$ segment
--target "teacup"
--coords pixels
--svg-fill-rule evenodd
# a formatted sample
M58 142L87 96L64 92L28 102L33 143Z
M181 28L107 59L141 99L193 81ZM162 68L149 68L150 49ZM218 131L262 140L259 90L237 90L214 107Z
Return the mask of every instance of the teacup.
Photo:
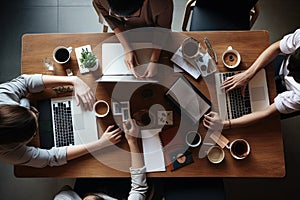
M102 100L99 100L95 102L93 108L94 111L96 116L99 117L103 117L107 116L108 112L109 114L109 109L110 109L109 105L106 101Z
M223 161L225 156L225 152L224 151L221 147L217 146L212 146L208 149L207 153L207 156L208 160L212 163L217 164Z
M55 48L53 52L53 58L57 63L62 64L63 64L69 61L71 53L73 48L71 47L70 47L59 46Z
M196 147L200 145L201 141L201 135L196 131L191 131L187 132L185 139L187 144L191 147Z
M233 49L230 45L224 53L223 53L222 57L222 61L224 65L228 68L232 69L237 67L240 63L241 61L241 57L238 51L234 49Z
M229 147L231 155L236 159L243 159L247 157L250 153L250 147L249 143L246 140L242 139L237 139L231 142Z

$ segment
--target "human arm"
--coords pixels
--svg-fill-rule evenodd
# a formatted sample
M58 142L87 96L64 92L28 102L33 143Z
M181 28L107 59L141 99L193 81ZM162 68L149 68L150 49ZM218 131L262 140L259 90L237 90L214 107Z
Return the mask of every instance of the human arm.
M108 127L99 140L87 144L71 146L69 146L68 145L66 154L67 160L71 160L82 156L89 153L90 152L94 152L94 151L102 149L108 146L113 145L121 141L121 132L122 132L120 128L113 130L114 125L112 125Z
M59 76L43 75L42 78L43 83L46 88L58 86L63 85L73 85L74 87L75 96L77 104L78 105L82 102L85 109L87 109L92 110L94 101L95 101L95 97L93 92L91 89L86 83L76 76L72 76L68 77L64 76Z
M245 88L248 83L259 70L263 68L268 64L281 52L280 49L280 41L277 41L264 50L256 60L248 69L241 73L240 73L228 78L224 82L222 87L226 89L226 92L229 92L237 88L242 88L242 94L244 94L244 92Z
M131 166L130 170L131 176L131 191L130 191L128 199L131 200L142 200L146 199L146 193L148 188L146 180L146 169L144 165L143 156L143 155L139 147L138 140L138 136L140 132L135 120L129 119L125 124L124 122L123 127L125 134L126 139L127 139L131 154Z
M145 78L149 78L155 76L157 73L158 61L160 56L161 50L162 49L155 48L157 49L153 49L149 64L148 65L146 70L142 76L140 77Z
M263 110L254 112L229 121L230 120L224 120L220 119L217 113L213 112L211 112L204 117L203 124L206 128L214 130L230 129L231 128L243 127L251 125L269 117L279 114L279 113L275 105L275 103L273 103L265 109Z
M113 126L109 126L103 134L101 138L95 142L92 142L84 145L80 145L60 147L54 147L50 149L44 149L38 148L31 146L26 146L26 143L22 144L2 145L0 147L0 160L4 162L16 165L22 165L40 168L48 166L58 166L66 164L70 160L74 159L89 153L90 152L102 149L110 145L118 143L121 139L121 130L119 129L112 131Z

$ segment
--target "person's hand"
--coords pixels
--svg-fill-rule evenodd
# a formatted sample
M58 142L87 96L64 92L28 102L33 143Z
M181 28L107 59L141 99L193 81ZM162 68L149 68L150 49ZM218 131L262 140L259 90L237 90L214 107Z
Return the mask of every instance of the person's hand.
M133 119L128 119L127 121L123 123L123 131L124 129L126 140L127 138L128 143L133 142L135 142L137 140L140 130L139 132L139 127L137 125L135 120Z
M245 90L246 87L250 79L247 74L247 71L246 71L239 73L233 76L227 78L223 83L222 88L223 88L227 91L225 92L229 92L235 89L240 88L241 88L242 96L244 96Z
M82 102L85 110L88 110L86 109L92 110L94 102L95 102L95 98L94 94L89 86L83 81L79 78L75 76L74 75L74 79L73 83L75 95L77 106Z
M145 72L142 76L142 78L149 78L155 76L157 73L157 63L151 62L150 62L147 67L146 71Z
M138 60L137 57L136 53L133 51L129 51L131 52L126 53L124 57L124 61L127 67L133 74L136 78L140 78L140 76L134 69L135 66L140 65Z
M121 134L122 130L119 128L112 130L114 126L115 125L110 125L103 134L101 138L99 140L100 145L101 143L101 148L102 148L116 144L121 141Z
M221 120L218 114L219 113L213 112L211 112L205 115L204 116L203 125L207 128L212 130L219 131L223 129L224 124L223 120Z

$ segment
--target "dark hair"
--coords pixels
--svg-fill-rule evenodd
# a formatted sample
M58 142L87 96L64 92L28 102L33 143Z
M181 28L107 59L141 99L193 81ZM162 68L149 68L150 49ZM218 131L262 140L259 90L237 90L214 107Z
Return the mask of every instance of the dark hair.
M289 71L289 75L291 75L293 77L297 79L300 79L300 48L299 46L293 54L292 53L289 59L289 63L287 67L287 68Z
M30 111L30 110L24 107L17 105L0 105L0 144L8 144L15 143L24 142L28 140L34 135L37 130L37 126L35 117L34 116Z
M144 0L107 0L111 10L118 14L118 15L123 16L127 16L132 14L142 7Z

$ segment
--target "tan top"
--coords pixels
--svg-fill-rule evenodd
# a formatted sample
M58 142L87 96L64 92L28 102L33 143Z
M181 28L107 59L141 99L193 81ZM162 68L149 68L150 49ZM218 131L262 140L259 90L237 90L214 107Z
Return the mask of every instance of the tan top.
M159 27L171 29L172 18L173 14L173 0L145 0L145 1L141 9L141 16L137 18L129 18L126 22L123 18L114 17L109 15L109 6L107 0L93 0L93 5L99 16L102 15L113 31L117 27L122 28L125 30L136 28L145 27Z

